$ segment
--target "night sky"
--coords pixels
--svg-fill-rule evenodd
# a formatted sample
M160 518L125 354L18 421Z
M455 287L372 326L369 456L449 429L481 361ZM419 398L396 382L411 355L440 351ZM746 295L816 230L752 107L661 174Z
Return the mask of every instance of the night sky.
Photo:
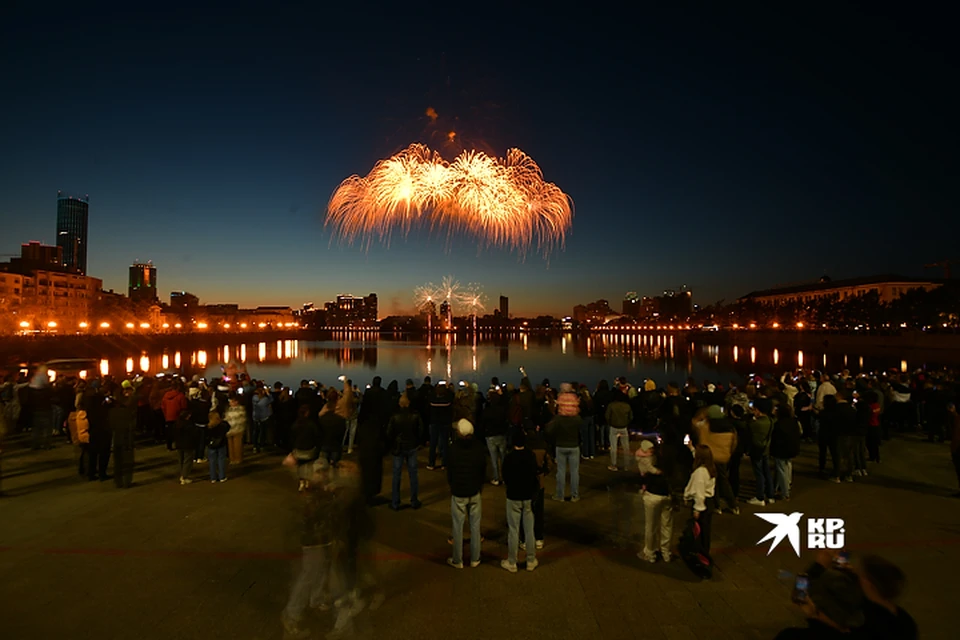
M236 3L205 9L97 9L20 3L3 19L0 64L4 85L0 126L0 254L12 254L28 239L54 243L57 190L90 195L90 274L104 279L105 287L126 291L126 268L134 259L154 260L164 300L173 289L193 291L204 302L295 305L328 300L338 293L379 293L382 315L412 310L412 288L447 275L482 285L494 305L498 294L510 295L512 314L569 314L575 304L605 296L616 307L627 290L651 295L686 283L700 304L733 299L751 290L812 279L888 273L941 276L923 264L959 256L956 199L956 68L947 57L951 21L945 13L867 14L835 2L828 13L777 13L759 3L739 14L709 4L589 15L589 2L579 10L538 12L487 4L403 3L399 13L381 12L368 3L340 3L359 12L306 5L288 9L244 8ZM465 145L501 154L519 146L574 200L576 214L566 248L549 259L478 249L465 237L452 242L423 233L369 249L337 246L322 225L327 199L341 180L416 141L431 143L451 158L459 150L442 144L451 129ZM430 106L440 115L435 124L424 114Z

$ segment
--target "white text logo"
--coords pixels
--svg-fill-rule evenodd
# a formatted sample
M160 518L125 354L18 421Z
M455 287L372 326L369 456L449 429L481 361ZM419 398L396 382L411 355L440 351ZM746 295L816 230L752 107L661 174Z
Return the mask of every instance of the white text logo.
M799 558L801 551L800 536L801 538L800 523L803 513L795 512L790 514L762 513L754 514L758 517L775 526L769 533L758 541L758 545L772 540L767 556L786 538ZM835 518L807 518L806 525L806 546L807 550L818 549L843 549L845 542L845 527L843 519Z

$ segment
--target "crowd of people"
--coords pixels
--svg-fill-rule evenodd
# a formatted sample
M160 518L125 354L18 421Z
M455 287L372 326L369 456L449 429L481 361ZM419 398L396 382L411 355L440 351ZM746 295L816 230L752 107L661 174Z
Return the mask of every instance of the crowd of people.
M623 494L640 494L646 529L637 555L645 562L668 562L685 552L677 542L675 522L686 512L694 525L698 555L709 559L714 515L740 513L741 502L761 508L792 497L792 460L799 454L802 441L817 442L822 478L839 483L869 476L868 464L880 464L882 443L894 431L923 429L931 441L950 440L952 458L960 481L960 418L954 405L955 383L947 374L832 375L791 371L778 379L755 376L743 384L669 383L662 389L651 379L636 387L624 378L601 380L593 390L576 381L533 384L523 368L517 386L493 378L483 393L476 382L392 382L385 387L377 376L363 390L344 376L332 387L304 380L295 391L278 382L271 386L240 373L210 381L173 376L50 380L42 366L31 379L4 380L0 388L4 431L29 431L34 449L48 449L57 434L65 433L75 448L79 476L106 482L111 454L115 486L128 489L133 483L135 435L175 451L179 484L194 482L193 465L207 462L210 483L226 482L229 468L243 464L245 454L274 450L295 470L306 508L303 571L283 619L289 633L300 634L299 618L307 604L328 606L323 595L336 563L346 595L336 599L340 630L363 602L359 595L358 541L368 540L372 531L362 507L385 503L400 511L402 474L407 469L410 507L419 509L418 449L427 447L427 471L445 471L451 494L452 553L446 564L463 569L464 528L469 526L470 567L481 564L482 487L504 485L508 552L500 567L510 572L538 567L536 551L544 547L545 476L555 471L554 501L580 501L580 464L602 454L609 456L610 486ZM753 473L753 493L744 502L741 468L745 456ZM393 458L390 500L382 500L384 456ZM348 549L347 562L333 563L327 544ZM342 459L357 452L356 465Z

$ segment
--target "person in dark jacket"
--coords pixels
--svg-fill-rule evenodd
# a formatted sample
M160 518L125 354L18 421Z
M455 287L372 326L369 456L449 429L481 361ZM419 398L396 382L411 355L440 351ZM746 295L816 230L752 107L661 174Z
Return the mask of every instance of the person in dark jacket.
M612 393L610 389L608 381L604 379L599 382L593 397L594 410L597 434L596 437L596 451L601 452L608 451L610 446L609 437L609 432L605 417L607 407L612 400Z
M423 424L429 426L431 423L431 415L430 400L434 390L430 376L426 376L416 392L414 408L420 414ZM429 442L429 431L425 435L425 439L421 444Z
M182 410L173 425L172 436L177 449L178 460L179 481L182 486L193 482L190 476L194 462L196 429L192 421L192 416L189 410Z
M468 420L460 420L456 425L456 438L449 452L447 474L452 496L451 501L452 531L452 557L447 559L447 564L458 569L463 569L463 527L466 519L469 518L471 537L471 568L480 565L481 538L480 531L482 512L481 492L486 472L486 457L482 445L474 439L474 427Z
M503 477L506 488L506 515L508 527L508 557L501 561L501 567L512 573L517 572L517 557L519 541L519 530L522 523L526 539L534 538L534 521L532 502L539 489L539 483L537 458L533 452L525 448L526 438L522 431L513 437L513 451L506 455L503 465ZM526 564L527 571L533 571L538 565L535 546L527 549Z
M842 470L841 475L846 482L853 482L854 461L855 449L858 443L858 419L856 410L850 402L850 393L844 388L839 388L836 394L837 405L834 416L835 426Z
M845 638L857 638L856 629L864 623L864 595L857 576L852 571L826 567L816 564L808 570L809 587L807 596L799 605L807 619L807 628L786 628L775 636L775 640L841 640Z
M308 488L313 474L313 463L319 457L321 441L320 429L312 414L312 407L308 404L301 407L298 411L298 416L293 426L292 433L292 455L296 461L299 481L298 491L303 491Z
M527 449L534 453L537 462L538 482L538 489L532 501L532 508L534 520L534 538L537 549L542 549L545 543L544 534L544 504L545 493L543 485L543 478L550 472L552 456L550 454L550 448L540 429L532 428L524 434ZM525 550L527 541L524 529L521 527L519 531L520 535L520 548Z
M418 496L418 477L417 454L418 445L422 440L423 424L419 414L412 410L411 401L408 394L403 394L398 401L398 410L391 418L387 426L387 439L390 444L393 458L392 495L391 508L396 511L400 509L400 493L401 475L403 467L407 466L410 483L411 504L414 509L418 509L421 505Z
M347 430L347 420L335 411L339 398L339 392L332 387L327 391L325 403L319 412L318 426L320 433L321 449L328 463L335 468L341 460L343 451L343 443Z
M109 406L107 417L110 430L113 437L114 469L114 477L115 485L119 488L129 488L132 484L132 480L134 465L134 431L136 426L137 412L137 398L130 382L125 380L121 388L121 393L114 397Z
M207 448L207 455L209 462L210 483L226 482L227 446L227 435L230 425L222 420L218 411L211 411L205 433L205 441Z
M111 393L108 387L99 392L93 392L88 398L88 414L90 441L88 448L88 478L91 482L95 480L106 481L111 477L107 475L108 464L111 451L111 442L112 436L108 421L108 413L112 398L108 403L107 399Z
M799 422L794 416L789 404L784 403L779 405L776 410L776 419L770 445L770 455L774 462L775 470L774 490L782 499L789 500L791 496L792 476L792 459L799 455L801 439L801 427Z
M429 398L430 415L429 432L430 442L427 469L432 470L446 466L451 427L453 420L453 394L445 383L441 380ZM438 448L441 461L439 467L436 463Z
M840 482L840 460L838 446L838 434L839 424L838 403L835 395L830 394L823 397L823 408L819 415L819 426L817 432L817 436L819 452L819 471L821 476L826 477L826 457L829 450L833 469L833 473L830 479L834 482Z
M866 599L864 603L864 625L858 630L860 637L883 640L916 640L918 636L918 628L912 616L899 606L898 602L906 584L906 578L901 568L878 556L862 556L858 572L861 587Z
M188 402L188 406L194 426L197 432L194 441L195 454L194 459L194 463L202 463L204 460L206 440L205 431L209 421L209 415L212 407L211 403L209 390L203 388Z
M491 387L488 393L486 405L481 415L481 423L483 432L490 455L493 469L493 478L491 482L494 485L499 485L501 481L501 468L504 458L507 454L507 445L506 441L508 423L507 408L507 401L498 388Z
M386 426L391 414L391 399L386 390L381 387L381 377L375 376L370 387L363 396L358 418L357 445L359 449L359 458L362 492L369 506L375 505L382 490L383 478L383 462Z
M552 440L556 452L557 466L556 489L552 499L563 502L567 468L569 467L570 475L571 502L579 502L579 470L580 454L579 437L582 421L581 416L556 416L546 426L545 430L548 438Z

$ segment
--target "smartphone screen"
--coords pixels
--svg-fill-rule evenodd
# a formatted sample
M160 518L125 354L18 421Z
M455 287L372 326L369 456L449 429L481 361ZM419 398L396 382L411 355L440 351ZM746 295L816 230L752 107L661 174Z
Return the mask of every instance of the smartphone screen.
M808 598L809 580L808 576L805 574L798 574L796 577L792 598L793 602L800 604L806 602Z

